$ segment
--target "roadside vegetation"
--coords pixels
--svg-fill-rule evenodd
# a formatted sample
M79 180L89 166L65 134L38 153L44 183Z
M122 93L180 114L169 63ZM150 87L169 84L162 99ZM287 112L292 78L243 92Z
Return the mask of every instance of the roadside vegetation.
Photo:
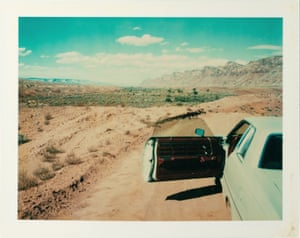
M18 144L20 145L26 143L30 141L30 139L28 139L25 135L21 134L18 134Z
M18 190L25 190L38 185L38 179L33 176L28 174L27 171L24 170L20 170L18 176Z
M49 143L45 148L40 151L41 159L42 164L41 164L33 171L31 173L24 168L19 168L18 185L18 191L30 189L29 188L38 186L41 182L52 179L56 176L56 172L69 165L75 165L79 164L83 162L80 157L77 156L72 152L65 155L65 151L59 148L53 144Z

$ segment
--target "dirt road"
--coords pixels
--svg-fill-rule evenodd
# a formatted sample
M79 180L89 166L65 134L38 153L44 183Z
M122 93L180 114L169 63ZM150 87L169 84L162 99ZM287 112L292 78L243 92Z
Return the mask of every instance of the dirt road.
M110 175L98 181L91 193L80 196L81 201L71 214L62 218L64 219L89 220L185 220L230 220L230 215L223 202L222 193L219 192L214 184L214 178L200 179L195 179L155 183L146 183L142 180L141 173L141 157L143 150L143 145L133 148L125 158L121 158L113 168ZM200 119L188 119L167 123L154 131L154 135L193 135L194 127L200 127L205 128L207 134L211 134L210 130L206 125L204 121Z

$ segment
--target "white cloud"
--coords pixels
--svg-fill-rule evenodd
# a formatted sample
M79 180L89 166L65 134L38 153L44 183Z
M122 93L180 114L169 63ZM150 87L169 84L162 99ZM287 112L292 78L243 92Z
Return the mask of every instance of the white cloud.
M51 56L42 54L41 56L40 54L40 58L44 59L47 58L51 58L49 57Z
M282 47L281 46L273 45L269 45L265 44L267 45L257 45L248 47L247 49L252 50L274 50L278 51L282 49Z
M205 51L220 51L220 52L225 50L222 48L211 48L205 47L205 49L204 47Z
M187 42L183 42L179 45L182 46L187 46L189 44Z
M160 45L166 46L164 45L169 45L169 42L165 41L161 42Z
M137 26L136 26L132 28L132 30L137 31L142 30L141 27Z
M191 53L200 53L205 51L205 49L203 48L187 48L186 50Z
M81 63L88 62L90 57L89 56L85 56L81 54L80 53L75 51L70 51L72 52L67 52L61 53L56 55L57 61L56 59L56 63L63 64L68 64Z
M33 52L30 50L26 50L26 48L19 48L19 56L25 57L26 56L27 56Z
M117 39L116 41L121 44L139 46L145 46L162 42L164 41L164 38L160 37L151 36L150 34L144 34L144 35L140 37L134 36L124 36Z
M175 50L178 52L183 52L196 53L200 53L208 50L204 48L187 48L177 47Z

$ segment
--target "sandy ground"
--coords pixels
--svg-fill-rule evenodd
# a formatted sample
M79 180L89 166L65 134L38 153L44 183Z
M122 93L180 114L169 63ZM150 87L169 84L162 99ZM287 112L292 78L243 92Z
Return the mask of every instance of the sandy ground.
M176 106L153 107L144 109L123 107L60 107L20 108L19 119L19 132L32 140L19 146L19 171L25 171L30 175L34 174L37 169L46 167L52 170L53 163L59 163L63 167L54 171L55 176L48 180L40 181L38 186L18 192L18 219L101 220L230 220L230 215L225 206L221 193L215 190L213 179L196 179L155 183L146 183L142 180L141 171L141 158L145 141L154 133L164 135L191 135L195 127L207 127L207 132L216 135L224 135L231 129L234 124L244 117L255 115L272 115L281 116L281 97L276 94L259 92L258 94L248 93L194 106ZM154 122L160 119L166 118L201 109L207 112L192 119L180 120L163 125L157 129L153 127ZM56 154L54 161L45 162L45 150L51 146L57 148L62 152ZM70 157L77 157L81 162L72 166L68 161ZM46 124L45 117L48 113L51 117Z

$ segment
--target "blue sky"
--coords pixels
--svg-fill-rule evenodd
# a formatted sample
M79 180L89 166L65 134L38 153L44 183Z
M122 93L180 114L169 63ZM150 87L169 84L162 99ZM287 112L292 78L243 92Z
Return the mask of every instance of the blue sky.
M158 77L164 74L193 69L199 69L205 65L216 66L224 65L228 61L233 61L244 64L257 59L282 54L282 18L156 18L114 17L110 18L76 17L19 17L19 77L35 77L84 79L126 86L138 86L143 80Z

